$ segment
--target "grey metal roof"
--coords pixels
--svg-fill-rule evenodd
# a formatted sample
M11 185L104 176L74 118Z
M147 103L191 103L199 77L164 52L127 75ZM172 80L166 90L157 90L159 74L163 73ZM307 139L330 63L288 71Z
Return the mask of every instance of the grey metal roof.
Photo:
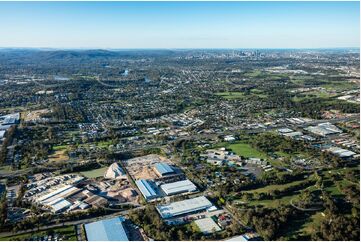
M159 163L155 164L155 167L158 172L163 175L164 174L173 173L174 171L168 164L164 163Z
M204 196L194 198L185 200L171 203L167 205L159 205L156 207L162 218L169 218L185 214L207 209L213 206L213 204Z
M169 183L161 185L161 189L168 195L180 193L185 192L189 192L197 190L197 188L191 181L187 179L188 180L176 181L178 182Z

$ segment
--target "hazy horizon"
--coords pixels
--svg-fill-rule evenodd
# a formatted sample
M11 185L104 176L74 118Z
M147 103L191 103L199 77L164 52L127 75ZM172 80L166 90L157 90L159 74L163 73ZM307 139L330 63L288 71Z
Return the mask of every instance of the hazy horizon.
M359 2L349 2L0 2L0 47L7 48L43 48L66 49L306 49L359 48L360 24L359 25L360 6Z

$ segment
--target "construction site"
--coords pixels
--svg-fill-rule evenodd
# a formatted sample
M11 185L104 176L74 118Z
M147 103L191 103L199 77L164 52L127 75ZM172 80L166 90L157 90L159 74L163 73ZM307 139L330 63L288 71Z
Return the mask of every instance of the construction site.
M174 165L172 161L166 158L159 155L154 154L150 154L145 156L133 158L128 160L126 160L123 162L127 170L129 175L135 180L146 179L154 180L159 178L159 175L154 168L157 163L164 163L169 165L172 166Z

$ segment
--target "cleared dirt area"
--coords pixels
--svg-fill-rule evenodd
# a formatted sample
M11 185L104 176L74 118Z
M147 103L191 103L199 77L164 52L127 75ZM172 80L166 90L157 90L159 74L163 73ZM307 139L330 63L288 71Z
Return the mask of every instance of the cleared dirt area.
M40 119L42 114L45 114L50 112L50 110L48 109L39 109L41 110L37 110L26 112L23 114L24 120L25 121L35 121Z
M52 162L58 162L65 161L69 159L68 155L66 153L66 149L61 149L63 150L59 150L55 151L55 153L49 156L49 161Z
M158 177L155 172L154 173L153 167L156 163L163 162L172 165L173 163L168 159L159 155L153 154L145 156L139 157L134 158L124 161L124 164L128 172L132 177L132 178L136 180L141 179L154 179Z

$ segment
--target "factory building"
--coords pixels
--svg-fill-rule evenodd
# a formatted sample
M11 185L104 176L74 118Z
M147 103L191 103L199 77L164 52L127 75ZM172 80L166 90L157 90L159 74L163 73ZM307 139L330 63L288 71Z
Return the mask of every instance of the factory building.
M355 152L340 148L336 147L330 147L330 148L326 150L334 154L340 156L338 157L345 158L350 157L356 155L356 153Z
M148 180L142 179L135 181L136 184L143 196L146 200L150 200L158 197L158 194L154 184L152 184L152 182Z
M333 134L342 133L342 130L341 130L337 127L334 125L330 123L322 123L315 126L310 126L304 129L314 134L321 136L325 136Z
M61 212L70 207L73 204L66 200L65 198L69 197L81 191L82 190L78 188L71 185L66 185L53 191L47 194L37 198L36 199L35 201L43 205L51 208L51 209L54 213Z
M171 168L168 164L164 163L156 163L154 167L154 170L159 177L163 177L163 176L175 174L175 172L172 167Z
M192 192L197 190L197 188L191 181L187 179L188 180L184 180L171 183L164 184L160 186L163 192L167 195L171 195L188 192Z
M65 210L71 206L72 204L70 202L63 198L59 198L55 200L47 204L47 205L51 207L52 211L52 212L56 213L61 212Z
M156 206L156 208L160 215L163 219L166 219L174 217L181 215L192 213L200 211L205 210L213 206L211 202L204 196L194 198L185 200L171 203L167 205L160 205Z
M115 217L117 218L108 219L95 222L87 224L85 224L85 228L86 236L88 241L129 241L124 224L125 220L123 217Z

